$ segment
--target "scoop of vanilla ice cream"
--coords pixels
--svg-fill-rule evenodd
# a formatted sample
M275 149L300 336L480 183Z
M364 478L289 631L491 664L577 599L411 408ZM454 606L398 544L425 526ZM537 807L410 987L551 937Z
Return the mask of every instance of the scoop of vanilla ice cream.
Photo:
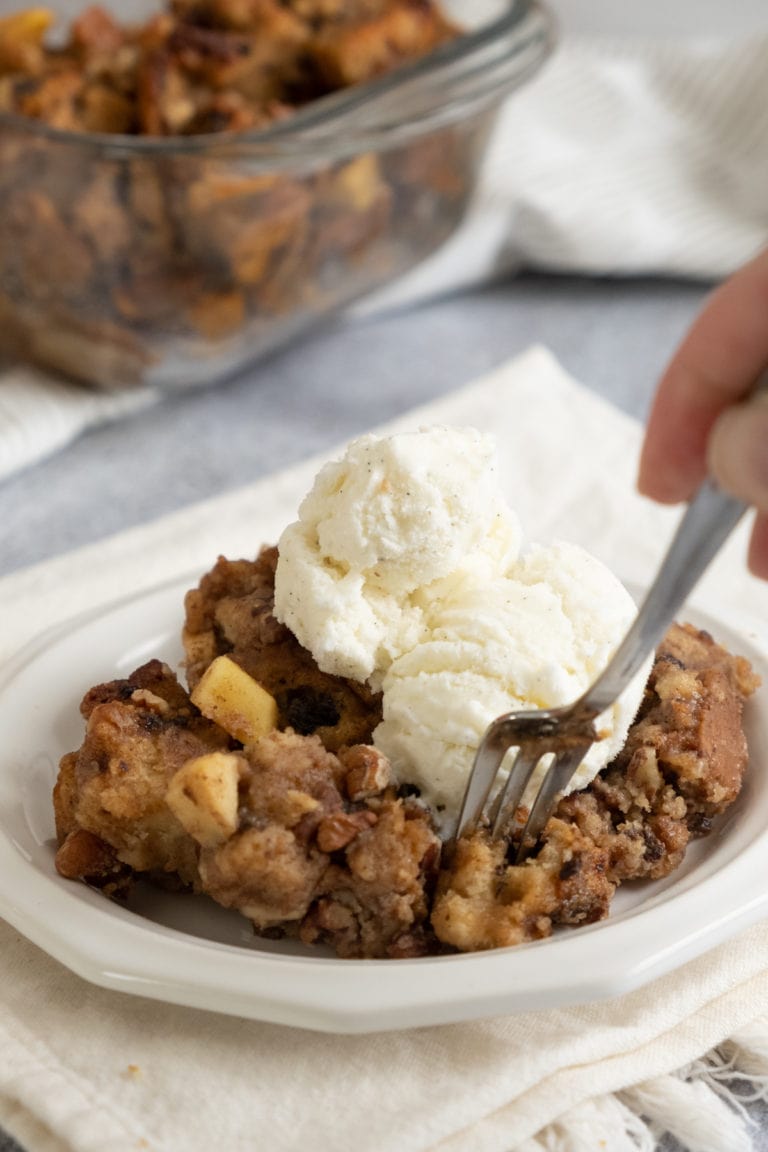
M505 711L568 705L586 690L605 665L635 616L635 604L626 589L604 565L576 545L560 543L549 546L536 545L495 578L481 582L466 577L448 578L432 586L423 604L425 640L392 663L383 679L383 720L374 733L374 742L389 758L400 778L418 785L424 797L451 820L458 811L477 746L489 722ZM584 787L621 747L638 707L650 665L596 722L603 738L592 746L573 779L570 789Z
M363 681L383 691L383 720L374 733L374 743L387 755L401 780L417 784L426 800L445 813L446 829L457 814L476 749L488 724L502 712L564 705L576 701L604 667L635 616L635 606L628 592L604 565L580 548L569 544L534 545L521 554L521 529L501 494L494 441L473 428L434 427L383 438L367 435L352 443L342 459L323 468L299 509L299 519L280 536L274 611L327 672ZM639 705L648 667L597 722L602 737L590 750L571 787L584 787L620 748Z
M495 447L490 438L471 428L434 427L388 437L365 436L352 443L341 460L325 465L299 509L299 518L280 537L275 596L275 615L293 631L324 671L372 683L375 688L393 660L418 645L425 635L422 593L434 581L460 572L481 582L512 564L520 547L520 525L500 494Z

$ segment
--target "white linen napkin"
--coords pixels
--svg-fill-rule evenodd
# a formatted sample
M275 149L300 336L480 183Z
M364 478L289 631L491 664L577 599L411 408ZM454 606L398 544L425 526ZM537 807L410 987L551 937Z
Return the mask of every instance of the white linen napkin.
M649 1152L656 1144L647 1118L675 1132L692 1152L746 1152L749 1144L743 1117L723 1100L719 1078L724 1060L756 1077L768 1071L768 924L761 924L639 991L608 1002L481 1021L359 1037L327 1036L168 1005L91 987L0 922L0 1122L34 1152L207 1152L213 1147L239 1152L261 1147L287 1152L306 1146L321 1152L590 1152ZM565 537L583 544L626 577L644 581L654 569L677 515L634 494L634 476L641 433L638 424L572 381L545 350L535 349L473 385L395 421L388 430L411 429L430 423L471 424L497 434L506 468L504 483L529 539ZM74 613L212 562L217 554L251 555L291 520L321 461L316 458L276 476L0 581L0 663L37 631ZM701 605L764 614L768 588L745 573L743 530L718 558L699 591ZM74 709L86 671L73 676Z
M156 400L156 396L150 389L140 389L117 393L103 393L56 378L38 369L23 364L0 369L0 482L17 471L33 464L60 449L90 427L128 414Z
M768 33L700 40L702 22L693 17L691 35L656 39L649 37L566 37L542 72L504 106L466 222L447 246L409 275L359 306L361 314L381 311L486 282L524 267L583 273L632 274L649 273L718 278L730 272L768 240ZM47 383L44 374L15 369L0 375L0 479L56 450L96 421L117 418L134 404L152 402L152 392L120 399L73 385Z
M603 275L655 274L711 279L727 276L768 242L768 204L764 192L768 178L768 33L739 40L574 37L564 41L539 76L512 97L502 109L473 203L462 227L437 254L364 306L368 309L395 306L487 281L521 268Z

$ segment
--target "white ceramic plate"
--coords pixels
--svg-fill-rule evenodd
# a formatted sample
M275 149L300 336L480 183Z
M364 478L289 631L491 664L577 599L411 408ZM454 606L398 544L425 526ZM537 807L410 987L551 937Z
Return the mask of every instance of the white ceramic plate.
M178 665L183 592L191 580L168 585L81 618L41 638L18 657L0 679L0 914L34 943L88 981L120 991L251 1018L331 1032L350 1033L436 1024L601 999L627 992L676 967L768 913L768 708L765 688L747 707L747 727L753 761L741 797L706 840L693 844L681 869L663 882L629 885L618 892L610 919L590 927L566 930L546 941L487 953L395 961L343 961L293 945L254 938L247 920L202 898L142 889L127 909L83 885L61 879L54 870L54 827L50 794L61 755L81 744L83 728L77 705L87 687L126 674L154 655ZM688 617L731 647L749 657L768 685L768 628L750 621L717 619L692 611Z

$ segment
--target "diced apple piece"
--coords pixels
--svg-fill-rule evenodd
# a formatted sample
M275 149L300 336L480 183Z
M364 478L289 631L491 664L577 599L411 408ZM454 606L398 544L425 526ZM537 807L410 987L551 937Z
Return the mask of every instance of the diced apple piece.
M166 792L166 803L187 832L202 846L212 848L218 846L235 833L238 825L238 785L240 777L240 756L230 753L214 752L188 760L173 776Z
M242 744L251 744L277 727L278 711L275 699L255 680L228 656L218 656L209 666L191 694L192 701L207 718L212 720Z
M13 13L0 19L0 37L19 42L26 42L39 43L44 34L55 20L55 14L51 9L36 7Z

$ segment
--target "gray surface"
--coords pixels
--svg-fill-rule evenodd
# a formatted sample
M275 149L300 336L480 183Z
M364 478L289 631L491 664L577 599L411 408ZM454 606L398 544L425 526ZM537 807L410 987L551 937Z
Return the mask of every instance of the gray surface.
M349 437L462 384L538 341L548 345L573 375L633 415L644 417L659 371L703 301L704 287L680 283L622 282L526 277L493 289L443 301L407 314L336 327L276 357L249 375L220 388L170 398L153 409L115 425L95 430L50 460L0 485L3 537L0 573L5 573L242 484ZM768 1149L764 1111L758 1107L755 1149ZM17 1146L0 1135L0 1152L17 1152ZM678 1152L681 1146L667 1140L664 1152Z
M574 375L632 413L643 416L658 372L701 301L704 289L695 285L526 278L481 293L449 299L419 310L329 330L275 357L247 376L217 388L169 398L161 405L114 425L95 430L55 457L0 485L3 531L0 575L264 475L461 385L537 341L547 344Z

